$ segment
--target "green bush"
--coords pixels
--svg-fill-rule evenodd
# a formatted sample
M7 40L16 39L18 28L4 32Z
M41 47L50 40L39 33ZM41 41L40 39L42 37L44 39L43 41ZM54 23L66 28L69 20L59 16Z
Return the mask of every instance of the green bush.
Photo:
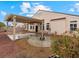
M0 27L5 27L5 24L2 22L0 22Z

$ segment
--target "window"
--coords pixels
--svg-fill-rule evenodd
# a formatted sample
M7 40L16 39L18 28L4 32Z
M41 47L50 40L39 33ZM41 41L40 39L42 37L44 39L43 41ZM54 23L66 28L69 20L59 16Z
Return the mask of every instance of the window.
M30 25L30 29L34 29L34 25Z
M49 24L48 22L46 25L46 29L49 30L50 29Z
M30 29L32 29L32 26L30 24Z
M75 31L77 28L77 23L76 22L78 21L73 22L75 21L71 21L70 28L71 31Z

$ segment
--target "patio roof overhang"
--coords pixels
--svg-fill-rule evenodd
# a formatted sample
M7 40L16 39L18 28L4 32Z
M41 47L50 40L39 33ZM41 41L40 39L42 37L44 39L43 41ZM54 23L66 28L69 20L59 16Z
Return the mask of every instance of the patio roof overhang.
M16 15L11 14L11 15L6 16L6 21L11 22L13 21L13 17L16 16L15 20L16 18L16 22L25 23L42 23L43 20L33 18L27 17Z

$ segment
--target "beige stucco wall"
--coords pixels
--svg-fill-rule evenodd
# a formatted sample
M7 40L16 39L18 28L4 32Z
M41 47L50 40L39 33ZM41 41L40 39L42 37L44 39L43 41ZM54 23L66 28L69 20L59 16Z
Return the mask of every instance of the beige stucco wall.
M54 31L57 31L59 35L60 34L61 34L66 31L70 31L70 21L75 21L73 20L77 21L77 26L79 29L79 17L77 16L68 15L66 14L56 13L43 11L39 11L32 17L35 18L40 19L40 20L44 19L44 23L45 25L44 24L45 28L45 32L46 30L46 23L50 23L51 33L54 33ZM62 20L50 21L52 19L61 18L65 17L66 17L65 21L64 19Z
M40 20L44 19L44 21L45 31L47 31L46 28L46 23L50 23L50 26L53 25L51 23L53 23L49 20L53 19L65 17L66 16L61 14L49 12L40 11L36 13L33 17L34 18L40 19ZM51 33L52 31L52 27L49 28L51 28Z
M51 21L50 25L51 23L51 33L53 33L57 32L58 35L59 33L59 35L66 31L66 29L65 20L58 20L54 21Z
M65 15L66 19L53 21L50 22L51 26L51 33L54 33L55 31L59 33L57 34L62 34L66 31L70 31L70 21L77 21L77 28L79 28L79 17L66 15L66 17Z

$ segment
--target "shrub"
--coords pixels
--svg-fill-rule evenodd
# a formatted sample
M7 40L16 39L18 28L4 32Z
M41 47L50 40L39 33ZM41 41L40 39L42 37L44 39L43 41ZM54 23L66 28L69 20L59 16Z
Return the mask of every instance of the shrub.
M57 36L52 36L52 38L55 37L57 37L53 39L52 42L52 50L53 54L58 55L61 57L79 57L79 38L74 38L67 36L63 36L63 35L59 37Z
M2 22L0 22L0 27L5 27L5 24Z

